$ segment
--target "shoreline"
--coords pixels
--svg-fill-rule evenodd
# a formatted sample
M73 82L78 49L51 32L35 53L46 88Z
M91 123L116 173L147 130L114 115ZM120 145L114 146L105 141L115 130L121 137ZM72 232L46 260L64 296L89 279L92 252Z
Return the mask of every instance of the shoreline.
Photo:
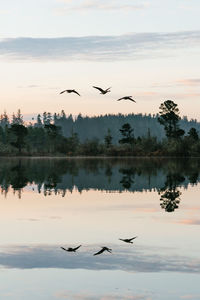
M1 156L0 154L0 159L4 158L9 159L7 158L13 159L19 158L28 159L60 159L124 159L130 159L128 158L135 159L176 159L191 159L191 158L195 159L199 159L200 157L200 156L22 156Z

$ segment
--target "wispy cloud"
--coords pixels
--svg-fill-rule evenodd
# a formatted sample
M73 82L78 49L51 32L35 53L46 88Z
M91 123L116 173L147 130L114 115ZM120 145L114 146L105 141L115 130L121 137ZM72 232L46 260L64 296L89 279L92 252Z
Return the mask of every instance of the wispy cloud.
M118 36L97 36L75 37L51 38L11 38L0 40L0 57L7 58L11 58L23 60L29 59L34 60L76 60L99 61L110 61L159 58L160 57L173 55L177 52L174 50L181 50L182 54L183 49L188 47L192 48L200 46L200 31L189 31L187 32L165 33L138 33L126 34Z
M81 300L121 300L123 297L123 300L149 300L153 299L146 295L132 295L127 293L122 295L121 296L119 290L118 293L97 295L92 294L84 292L76 293L75 293L68 291L64 291L62 292L57 292L55 296L57 298L62 299Z
M178 84L191 87L192 86L200 86L200 78L196 78L192 79L184 79L175 81L178 83L176 84Z
M62 2L66 5L56 11L63 14L68 13L74 11L79 11L81 12L94 10L103 11L131 11L144 9L148 6L148 2L146 1L140 2L131 0L123 0L123 2L118 0L88 0L76 1L76 4L75 1L65 0L61 0L58 2Z
M193 273L200 273L200 259L181 256L175 254L171 255L170 254L166 255L169 250L164 248L158 249L147 247L139 247L135 244L134 247L129 247L122 245L107 245L113 249L113 254L107 253L94 258L93 253L100 249L98 245L93 245L81 247L78 253L68 253L60 249L59 245L50 246L40 245L34 246L23 246L1 247L0 258L0 265L9 268L27 269L40 268L53 268L76 269L101 270L121 270L131 272L164 272L168 271L172 272Z
M188 294L186 295L180 296L180 299L185 299L196 300L200 299L200 294L196 295L198 294Z
M40 88L43 86L39 85L31 84L32 85L22 86L18 86L18 88L21 88L19 89L24 88L22 89L27 88Z
M200 85L200 78L187 78L185 79L179 79L169 82L164 83L164 84L155 83L150 87L154 87L158 88L156 87L162 88L171 87L175 88L173 87L182 87L180 88L184 87L182 86L190 88L193 87L199 87Z
M178 223L186 225L200 225L200 219L185 219L178 222Z
M10 11L8 10L0 10L0 15L6 15L10 13Z

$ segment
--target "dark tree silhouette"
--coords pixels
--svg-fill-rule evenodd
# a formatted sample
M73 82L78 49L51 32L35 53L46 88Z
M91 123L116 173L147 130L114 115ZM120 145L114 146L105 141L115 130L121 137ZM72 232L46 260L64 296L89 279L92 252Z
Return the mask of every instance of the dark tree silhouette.
M177 186L181 183L185 181L185 178L182 176L176 173L172 174L170 172L167 176L167 181L166 179L165 185L159 192L160 195L161 193L161 199L160 197L161 204L160 204L163 209L168 212L172 212L179 207L178 205L180 202L180 197L181 193L177 188Z
M26 186L28 182L28 177L26 175L26 171L29 171L23 167L21 161L22 160L20 160L17 165L11 168L11 179L10 184L11 184L13 189L15 190L19 190Z
M120 130L121 134L122 134L123 138L119 140L119 143L123 144L127 143L128 144L133 144L134 142L134 137L133 130L130 125L129 123L125 123Z
M130 189L132 184L134 183L133 177L134 177L135 172L133 168L123 169L125 168L119 170L119 172L123 174L123 176L120 182L125 189Z
M11 141L11 144L18 149L18 150L20 154L22 149L25 145L25 138L28 133L28 129L23 125L16 124L12 124L9 130L11 134L13 134L15 138L15 141Z
M178 138L184 135L184 130L180 129L178 124L180 119L179 112L179 110L176 104L171 100L166 100L165 102L160 105L160 116L158 119L159 123L164 126L165 131L168 138Z
M110 129L108 129L107 134L104 138L106 148L107 148L111 147L112 143L112 138Z
M188 137L193 140L196 141L198 141L199 138L198 133L196 129L192 127L189 131L188 133Z

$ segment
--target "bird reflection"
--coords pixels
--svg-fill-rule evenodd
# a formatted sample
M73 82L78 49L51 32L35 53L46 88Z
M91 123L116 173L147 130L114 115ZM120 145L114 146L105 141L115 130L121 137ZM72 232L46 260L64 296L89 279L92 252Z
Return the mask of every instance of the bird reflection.
M136 237L137 239L137 236L134 237L129 239L121 239L120 237L119 241L120 240L127 243L132 243L133 245L133 241Z
M72 248L70 247L66 249L67 248L61 247L62 250L70 252L76 252L81 246L80 244L78 247Z
M112 249L111 249L107 247L102 247L102 249L94 254L92 255L96 256L94 255L99 255L103 253L105 251L110 252L108 253L112 253Z

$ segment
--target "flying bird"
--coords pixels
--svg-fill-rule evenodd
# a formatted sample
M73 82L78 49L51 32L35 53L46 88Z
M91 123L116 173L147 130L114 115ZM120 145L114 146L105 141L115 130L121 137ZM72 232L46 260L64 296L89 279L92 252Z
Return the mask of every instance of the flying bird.
M80 96L81 96L76 90L72 89L66 89L68 90L64 90L59 93L62 94L66 92L69 93L74 93Z
M70 252L76 252L76 250L78 250L81 246L80 244L78 247L72 248L70 247L66 249L67 248L61 247L60 247L62 250Z
M107 247L102 247L102 249L96 253L92 255L95 255L93 256L98 255L104 252L105 251L109 251L107 252L112 253L112 249L111 249Z
M125 96L123 97L118 99L117 101L125 100L129 100L133 102L137 102L133 99L132 100L132 96Z
M133 243L133 241L136 237L137 239L137 236L134 237L129 239L118 239L120 240L127 243Z
M110 87L106 89L105 90L99 87L94 86L92 87L100 91L100 93L104 95L105 94L109 92L110 92L111 87Z

